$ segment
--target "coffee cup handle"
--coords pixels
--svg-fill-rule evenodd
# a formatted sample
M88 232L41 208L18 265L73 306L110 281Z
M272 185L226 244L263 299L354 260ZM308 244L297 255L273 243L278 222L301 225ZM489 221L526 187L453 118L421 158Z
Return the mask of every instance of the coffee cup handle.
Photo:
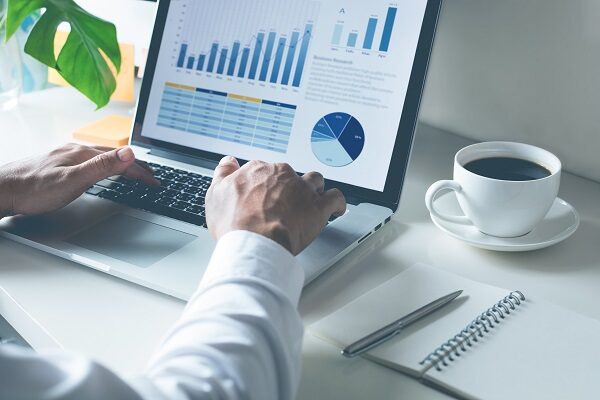
M461 194L462 190L461 184L453 180L441 180L432 184L426 192L425 199L426 206L431 214L439 219L454 223L467 224L473 225L468 217L464 216L442 214L435 209L434 202L438 193L445 190L451 190Z

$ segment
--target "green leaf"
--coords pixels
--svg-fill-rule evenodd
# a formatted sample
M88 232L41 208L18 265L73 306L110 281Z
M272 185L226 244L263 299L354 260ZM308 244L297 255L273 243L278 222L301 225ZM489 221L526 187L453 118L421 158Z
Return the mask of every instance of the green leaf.
M52 68L56 69L65 80L95 103L99 109L106 105L116 88L115 78L102 54L106 55L117 71L120 71L121 57L117 39L115 26L86 12L72 0L8 0L7 39L11 36L28 15L38 9L45 7L45 11L32 30L25 46L26 53ZM57 28L63 22L67 22L72 27L66 42L56 60L54 50L54 40Z
M44 0L9 0L8 5L6 27L6 42L15 33L26 17L36 10L43 7Z

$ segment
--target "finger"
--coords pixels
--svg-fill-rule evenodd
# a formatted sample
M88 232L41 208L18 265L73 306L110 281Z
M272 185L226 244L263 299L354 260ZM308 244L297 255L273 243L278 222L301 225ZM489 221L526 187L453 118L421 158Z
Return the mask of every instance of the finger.
M129 167L123 174L125 177L135 180L139 180L148 185L153 186L160 186L160 181L155 178L152 171L147 169L140 165L136 162Z
M239 164L236 158L231 156L227 156L222 158L219 163L214 172L213 181L212 180L213 185L218 183L222 181L222 180L236 171L240 168Z
M90 186L101 180L114 175L119 175L123 173L135 163L135 156L131 148L127 147L121 148L99 154L80 164L69 168L74 184L78 184L82 187Z
M339 216L343 215L346 211L347 204L344 196L339 189L334 188L327 191L322 195L318 201L320 207L323 211L326 217L328 218L332 216Z
M115 147L101 146L91 146L91 148L97 150L101 152L106 152L111 151L115 149Z
M144 161L135 159L137 160L134 162L139 166L148 171L154 174L154 169L148 165L148 163Z
M302 178L305 181L312 187L314 188L316 192L320 194L324 192L324 187L325 183L323 175L317 172L310 172L303 175Z

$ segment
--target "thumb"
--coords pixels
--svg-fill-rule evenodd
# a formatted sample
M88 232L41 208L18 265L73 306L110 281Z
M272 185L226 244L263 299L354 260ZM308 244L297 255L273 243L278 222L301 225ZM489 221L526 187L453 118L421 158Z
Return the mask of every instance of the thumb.
M226 156L220 160L219 164L215 169L213 179L213 184L216 184L222 181L222 180L236 171L240 168L239 164L236 158L230 156Z
M131 148L126 147L121 148L102 153L90 159L75 167L74 174L74 179L78 180L82 186L90 186L99 181L108 177L121 174L135 162L135 156Z

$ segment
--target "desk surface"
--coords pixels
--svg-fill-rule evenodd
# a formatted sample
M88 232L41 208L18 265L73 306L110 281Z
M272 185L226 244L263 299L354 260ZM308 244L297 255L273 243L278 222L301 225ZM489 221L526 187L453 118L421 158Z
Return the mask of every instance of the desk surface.
M386 281L416 262L424 262L473 279L502 287L519 289L600 320L600 209L600 184L564 173L559 195L576 207L582 219L580 228L570 239L553 247L535 252L506 254L472 248L438 231L431 222L423 202L425 190L433 181L451 177L453 154L470 141L426 126L420 125L399 211L392 221L305 289L300 304L300 312L307 325L337 309L366 291ZM60 347L89 355L120 372L129 374L140 372L165 331L175 322L184 306L183 302L7 240L0 238L0 312L34 348ZM70 89L61 88L25 95L18 110L0 114L0 164L50 149L71 140L71 132L83 124L111 113L128 114L131 106L114 105L94 114L92 105ZM303 355L303 375L299 395L300 399L426 398L433 399L447 397L406 377L361 359L347 360L340 357L337 349L306 334Z

